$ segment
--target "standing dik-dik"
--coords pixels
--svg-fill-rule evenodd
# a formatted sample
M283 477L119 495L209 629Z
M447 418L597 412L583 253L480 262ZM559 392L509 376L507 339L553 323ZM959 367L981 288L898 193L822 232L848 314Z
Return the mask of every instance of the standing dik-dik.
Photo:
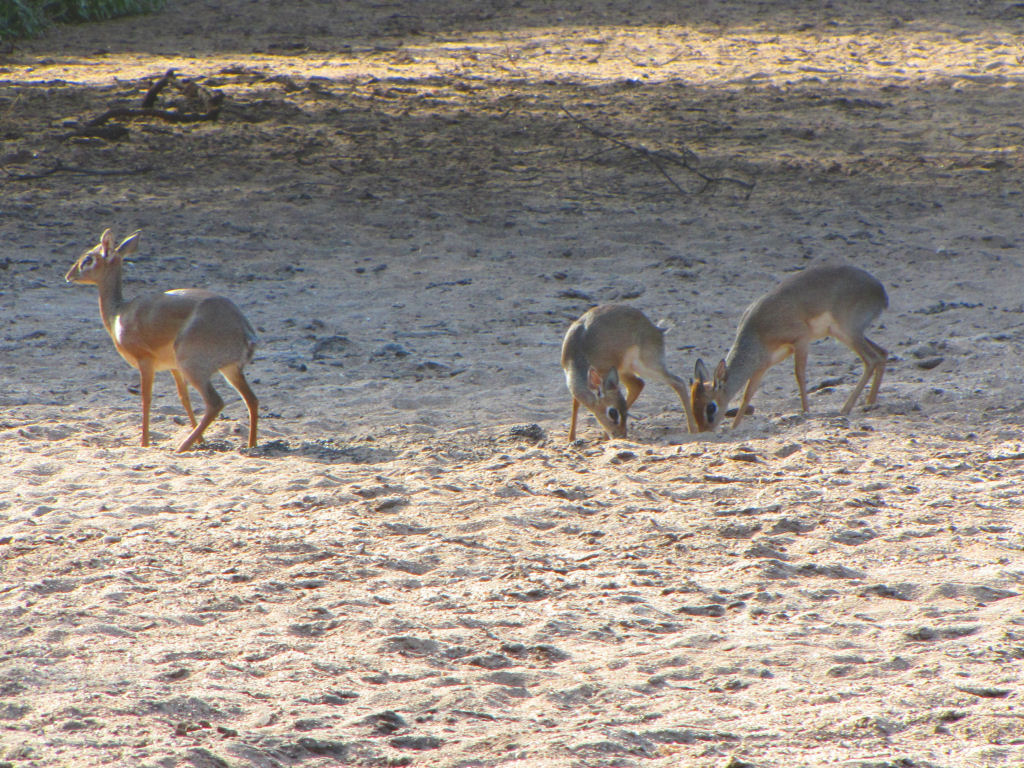
M222 410L224 402L212 386L211 377L219 371L244 399L249 411L249 448L257 443L258 401L245 379L242 368L252 359L256 343L255 332L239 309L227 299L202 289L181 289L145 295L126 302L122 295L122 260L136 250L141 232L134 232L115 248L112 231L103 231L100 243L82 255L66 274L66 281L98 286L101 318L118 351L126 361L140 371L142 407L142 446L149 445L149 420L154 373L159 370L170 370L175 378L178 394L194 429L176 450L185 451L202 439L203 432ZM197 424L187 390L187 383L199 391L206 405L202 418Z
M740 423L766 370L792 354L803 412L808 410L805 375L809 344L816 339L831 336L848 346L864 362L864 372L841 410L843 416L849 413L868 380L874 378L866 401L869 405L875 402L888 358L887 351L866 337L865 330L888 305L887 294L881 282L864 270L848 265L810 267L792 276L750 305L741 318L735 339L725 359L719 362L712 381L702 360L697 361L695 372L697 379L692 391L692 408L700 431L714 430L733 397L742 389L743 397L732 426Z
M645 384L640 375L658 379L672 388L680 398L686 413L688 430L695 431L696 425L690 407L688 386L684 381L666 370L664 359L664 331L656 326L639 310L628 306L609 304L590 309L570 326L563 341L561 362L573 400L568 440L575 440L578 411L581 403L592 412L609 436L621 438L626 436L627 412L640 394ZM624 398L619 386L621 380L628 392Z

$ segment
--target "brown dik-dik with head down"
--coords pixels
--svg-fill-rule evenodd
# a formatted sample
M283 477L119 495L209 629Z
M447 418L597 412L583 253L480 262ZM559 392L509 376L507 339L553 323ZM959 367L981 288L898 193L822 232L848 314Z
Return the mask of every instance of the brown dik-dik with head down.
M684 381L666 370L664 358L664 331L656 326L639 310L628 306L611 304L596 307L586 312L570 326L563 341L561 362L573 400L568 441L575 440L577 417L580 403L590 410L610 437L625 438L627 413L646 384L640 375L662 381L676 392L684 406L689 431L695 431L696 426L691 412L688 387ZM620 382L626 386L626 397L620 390Z
M170 370L175 378L178 394L193 428L177 450L185 451L201 440L204 431L222 410L223 402L211 383L212 376L219 371L245 400L249 413L249 448L257 443L258 403L243 374L243 367L252 360L256 342L255 332L240 310L228 299L202 289L180 289L144 295L126 302L122 295L122 270L124 258L136 250L140 234L136 231L115 248L113 235L109 229L103 233L100 243L85 253L75 262L66 275L66 281L98 286L101 318L118 351L127 362L139 370L142 405L142 446L149 445L149 420L154 373L159 370ZM187 383L196 388L204 400L205 408L201 420L197 423L187 391Z
M808 410L805 373L810 342L829 335L846 345L864 362L864 372L840 411L844 415L849 413L869 379L874 377L866 401L869 405L875 403L889 353L864 335L867 328L889 304L883 284L868 272L850 265L812 267L795 274L750 305L741 318L735 339L725 359L718 364L712 380L702 360L697 361L695 373L697 381L692 388L692 409L700 431L713 430L721 420L730 401L743 389L743 396L732 426L740 423L763 376L769 368L792 354L803 412Z

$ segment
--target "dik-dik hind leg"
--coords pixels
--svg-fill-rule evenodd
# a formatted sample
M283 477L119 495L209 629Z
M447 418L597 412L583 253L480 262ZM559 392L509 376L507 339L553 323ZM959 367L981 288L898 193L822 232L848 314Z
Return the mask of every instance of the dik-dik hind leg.
M201 440L205 430L223 409L224 402L212 385L210 378L213 372L205 370L196 370L182 367L181 371L186 380L199 391L204 401L204 412L198 424L184 441L177 447L177 452L184 452Z
M248 447L252 448L257 445L258 400L248 384L240 367L233 365L221 370L222 375L239 393L245 402L249 413L249 430Z
M868 381L874 375L874 380L867 399L867 404L872 404L877 396L888 355L886 351L863 336L850 346L864 363L864 371L862 375L844 405L841 414L845 415L849 414Z
M185 410L193 429L197 424L187 387L187 383L181 373L176 369L171 370L174 377L179 398Z
M864 341L871 346L878 356L875 365L875 369L874 378L866 400L867 405L872 405L875 403L888 360L888 353L885 349L865 337Z
M568 439L570 443L574 441L576 437L576 428L579 406L579 401L573 398Z
M806 413L809 409L806 385L806 367L809 349L807 343L795 344L793 349L794 361L794 370L800 396L802 411Z

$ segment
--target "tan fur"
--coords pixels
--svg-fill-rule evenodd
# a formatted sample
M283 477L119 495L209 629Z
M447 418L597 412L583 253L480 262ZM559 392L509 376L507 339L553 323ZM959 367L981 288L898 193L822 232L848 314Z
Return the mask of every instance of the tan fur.
M177 450L185 451L201 440L204 431L223 408L223 401L212 386L211 378L218 370L245 400L250 416L248 446L253 448L257 443L258 401L243 375L243 368L252 358L256 343L256 334L239 309L227 299L202 289L181 289L141 296L129 301L122 299L122 269L124 257L136 251L140 234L136 231L115 248L113 235L109 229L103 233L100 243L77 259L66 275L66 281L98 286L101 318L118 351L127 362L139 370L143 417L141 445L149 445L149 420L154 373L160 370L171 370L176 383L178 394L193 428ZM203 396L205 407L201 421L197 423L187 391L189 383Z

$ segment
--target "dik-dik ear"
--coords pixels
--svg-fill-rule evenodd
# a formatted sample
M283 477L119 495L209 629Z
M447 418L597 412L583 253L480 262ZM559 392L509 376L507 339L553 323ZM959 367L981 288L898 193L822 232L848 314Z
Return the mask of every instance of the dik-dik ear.
M594 367L590 367L588 371L588 387L600 395L605 391L617 389L619 385L619 379L617 371L614 367L602 378L600 374Z
M123 240L116 250L117 255L122 259L136 252L141 234L141 230L137 230Z
M616 368L612 367L606 375L602 383L605 391L617 390L619 386L619 377Z
M705 364L702 359L698 359L695 365L695 369L694 373L696 381L702 384L711 380L709 375Z
M724 359L722 359L717 366L714 375L714 384L715 388L721 388L724 384L726 380L726 363Z
M100 243L101 252L104 259L108 259L115 254L114 241L114 236L112 230L108 228L102 233Z

